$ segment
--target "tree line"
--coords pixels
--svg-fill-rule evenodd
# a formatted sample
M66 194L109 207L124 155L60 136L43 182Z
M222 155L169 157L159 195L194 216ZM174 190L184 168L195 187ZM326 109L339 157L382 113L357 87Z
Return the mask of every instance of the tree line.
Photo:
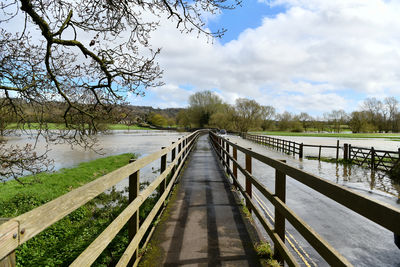
M277 113L275 108L269 105L265 106L258 103L254 100L243 98L237 99L233 105L227 104L217 95L210 91L204 91L193 94L189 98L189 106L178 113L176 119L178 124L187 128L208 127L224 129L236 132L246 132L250 130L305 132L303 131L326 132L334 132L338 133L346 130L355 133L390 132L400 132L400 120L399 103L397 99L393 97L387 97L383 100L379 100L375 98L366 98L363 102L359 110L347 113L343 110L334 110L325 113L321 116L312 116L305 112L298 114L294 114L286 111L282 113Z

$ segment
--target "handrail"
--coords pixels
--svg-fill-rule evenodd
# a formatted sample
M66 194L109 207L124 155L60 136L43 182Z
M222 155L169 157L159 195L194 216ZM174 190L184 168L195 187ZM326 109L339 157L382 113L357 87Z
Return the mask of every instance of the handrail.
M268 157L237 145L228 140L214 134L210 133L213 146L223 165L227 168L227 172L231 177L235 186L239 188L246 200L248 207L253 210L278 248L289 265L294 266L293 262L288 261L289 256L284 253L286 248L282 247L284 236L276 239L276 232L283 231L277 227L280 225L275 225L275 229L268 229L268 225L262 222L262 215L251 200L251 186L253 185L274 205L277 212L276 216L282 216L290 222L329 264L340 266L352 265L303 221L295 213L291 211L285 203L285 197L279 197L276 189L280 186L284 196L286 175L298 181L374 222L395 233L400 235L400 210L397 209L385 203L372 199L314 175L288 165L282 162ZM247 163L252 157L276 169L277 176L276 183L275 195L273 194L251 174L251 163L249 169ZM237 173L236 169L240 170L246 178L246 191L241 187L237 179ZM237 153L238 149L246 155L246 168L242 167L237 161ZM230 147L233 148L233 156L230 152ZM232 161L232 170L229 162ZM283 178L283 190L282 187L282 176Z
M7 256L18 247L50 226L97 196L109 188L131 175L138 172L141 168L158 159L160 159L165 164L165 168L157 178L129 204L126 208L111 224L101 235L101 239L97 238L85 251L88 251L95 247L97 248L89 253L83 252L79 259L80 260L88 256L89 258L96 254L100 255L99 251L105 248L112 239L111 235L115 236L122 227L140 207L147 197L153 193L160 184L164 186L161 198L164 201L171 189L173 184L198 137L203 131L199 130L181 138L175 143L152 154L137 160L97 179L28 212L11 219L0 226L0 260ZM171 152L172 161L167 168L166 164L166 157L169 152ZM169 175L173 177L166 186L166 180ZM160 205L157 203L153 210L157 208L157 213ZM90 261L86 259L81 266ZM118 225L119 230L113 228ZM105 242L98 242L102 239ZM107 232L112 228L113 231ZM152 210L151 214L155 214ZM177 154L175 153L178 148Z

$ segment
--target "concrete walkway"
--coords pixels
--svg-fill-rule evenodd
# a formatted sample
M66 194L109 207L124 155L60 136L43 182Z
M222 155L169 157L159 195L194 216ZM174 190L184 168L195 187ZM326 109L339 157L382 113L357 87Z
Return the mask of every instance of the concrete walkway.
M199 139L181 179L177 194L167 210L167 215L161 221L152 239L152 247L157 246L157 255L149 256L153 259L145 259L146 265L181 266L261 266L253 247L257 234L253 227L243 218L237 198L233 195L230 185L219 166L215 155L208 140L208 135L204 135Z

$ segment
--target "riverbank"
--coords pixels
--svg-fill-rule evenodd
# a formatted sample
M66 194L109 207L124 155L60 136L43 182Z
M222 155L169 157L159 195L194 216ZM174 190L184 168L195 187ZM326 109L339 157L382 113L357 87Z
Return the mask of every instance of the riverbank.
M255 132L249 132L252 134L266 135L275 136L293 136L316 137L321 137L344 138L381 138L390 139L396 141L400 141L400 133L352 133L348 132L344 133L321 133L299 132L295 132L273 131L257 131Z
M134 125L116 124L108 124L106 129L113 130L154 130L154 128L147 127L143 127L138 125ZM61 130L65 129L65 125L64 124L54 123L47 123L46 127L50 130ZM30 130L36 130L40 128L40 127L39 123L28 123L30 124L25 124L23 129ZM16 124L18 123L12 123L7 126L7 129L19 129L22 128Z
M119 192L112 190L107 193L103 193L85 205L70 214L21 246L16 250L17 266L65 266L70 264L109 224L126 206L128 201L126 196ZM127 164L134 154L126 154L102 158L80 164L75 168L63 169L54 173L43 173L38 175L21 178L25 185L13 180L0 184L0 217L12 218L26 212L91 181L101 176ZM113 263L114 255L123 253L124 244L128 243L127 229L125 227L93 265L96 266L106 266Z

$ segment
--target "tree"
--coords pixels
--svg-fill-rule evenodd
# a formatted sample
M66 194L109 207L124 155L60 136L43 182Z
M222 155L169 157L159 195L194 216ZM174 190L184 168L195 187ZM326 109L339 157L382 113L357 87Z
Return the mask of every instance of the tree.
M374 124L370 123L370 113L366 111L355 111L351 113L351 114L349 122L349 126L352 132L355 133L370 132L374 132L378 129L377 128Z
M299 120L299 116L296 116L289 112L285 111L277 116L279 130L284 131L290 130L291 131L296 132L300 132L304 131L304 130L300 121Z
M210 119L212 115L221 109L223 105L223 101L219 96L214 93L210 91L201 91L203 92L198 92L194 94L189 97L189 106L187 111L189 115L190 120L192 124L198 127L204 127L209 125Z
M168 122L166 118L160 114L152 112L149 116L149 120L148 118L149 123L155 126L159 126L161 127L166 126Z
M191 121L190 117L189 116L188 111L186 109L182 109L177 115L177 118L176 118L178 125L183 126L185 128L192 128Z
M262 106L264 115L263 121L261 126L264 131L270 129L274 128L273 127L274 122L273 119L276 113L276 111L274 107L270 106Z
M398 126L397 122L396 117L399 112L398 111L398 107L399 103L397 99L393 97L386 97L384 100L384 106L385 104L387 111L388 109L388 125L387 130L394 132L397 130Z
M307 113L306 112L302 112L298 117L299 120L302 124L302 126L306 132L307 130L307 128L309 128L311 123L313 120L312 116L311 116Z
M374 97L373 98L369 98L365 99L362 105L362 110L367 112L366 113L367 117L368 115L368 123L371 124L376 125L378 131L380 132L384 131L387 117L387 111L385 110L382 102Z
M235 102L235 115L234 119L235 127L239 132L246 132L253 128L260 128L263 121L266 117L266 109L264 108L258 103L254 100L243 98L238 98Z
M203 15L209 13L215 13L223 9L233 8L241 2L237 0L196 0L192 1L172 0L155 1L151 0L100 1L92 0L5 0L0 5L2 12L0 34L0 97L10 105L16 121L23 125L33 118L39 123L39 133L43 135L52 135L52 139L63 138L72 144L82 144L86 146L91 139L88 135L99 132L99 123L107 120L112 107L119 104L124 104L125 97L130 94L142 95L147 88L162 85L161 79L162 71L156 62L156 56L160 53L160 49L151 47L150 36L164 18L175 21L178 29L185 33L196 31L212 38L221 36L225 30L213 32L204 29ZM64 130L57 135L47 130L44 114L51 114L49 107L52 102L61 102L58 119L64 123ZM19 24L22 15L25 22L18 31L9 30ZM6 157L1 157L0 165L7 164ZM25 113L29 106L30 114Z
M213 127L221 129L225 129L231 131L236 131L235 126L233 122L235 117L235 111L234 107L228 104L223 104L220 109L220 110L211 115L209 123L210 126Z
M338 133L341 131L341 126L347 122L348 117L345 111L343 110L333 110L329 113L325 113L324 116L326 120L330 123L333 130Z

